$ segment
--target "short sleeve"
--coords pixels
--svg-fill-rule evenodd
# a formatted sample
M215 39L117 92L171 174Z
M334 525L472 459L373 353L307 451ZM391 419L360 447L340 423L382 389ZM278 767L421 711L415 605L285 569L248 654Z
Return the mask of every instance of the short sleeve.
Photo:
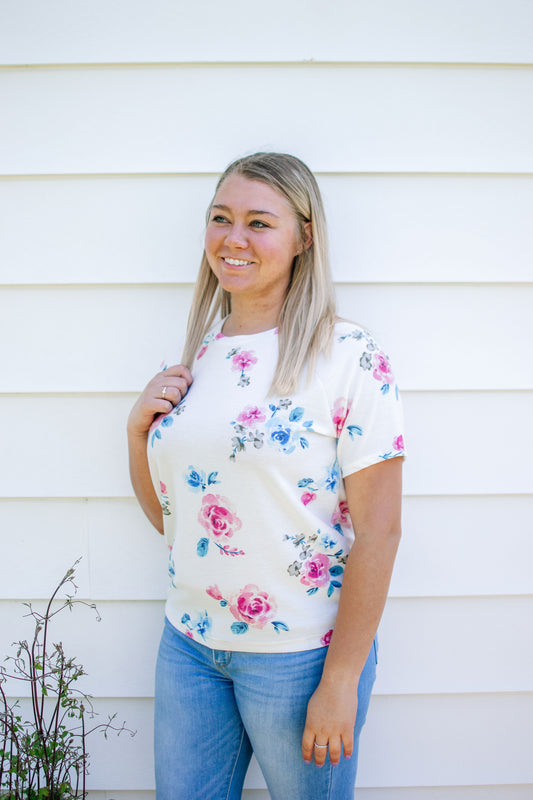
M405 455L403 413L400 395L389 358L369 334L349 337L356 340L351 342L339 341L339 351L344 345L347 349L339 360L339 367L345 371L335 386L340 393L333 399L332 416L338 437L337 456L341 474L345 476L381 461Z

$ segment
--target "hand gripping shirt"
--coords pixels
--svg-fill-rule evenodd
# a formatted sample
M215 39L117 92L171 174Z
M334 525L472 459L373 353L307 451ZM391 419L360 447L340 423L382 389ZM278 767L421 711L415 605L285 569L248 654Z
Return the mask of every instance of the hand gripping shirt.
M292 396L268 395L278 357L277 330L225 337L220 320L206 337L192 367L193 382L185 398L168 414L157 417L148 437L148 456L152 479L162 506L165 536L169 546L170 585L166 607L167 618L183 634L214 649L260 652L289 652L327 646L334 625L347 557L354 540L342 477L383 460L404 455L401 404L388 358L366 331L349 322L336 323L331 353L319 356L311 382L304 376Z

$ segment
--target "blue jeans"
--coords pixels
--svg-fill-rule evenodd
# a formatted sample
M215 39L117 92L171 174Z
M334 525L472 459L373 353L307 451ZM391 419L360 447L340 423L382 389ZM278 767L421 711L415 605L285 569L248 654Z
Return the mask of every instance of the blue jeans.
M240 800L246 772L253 752L258 760L272 800L353 800L357 765L358 739L365 720L376 673L376 641L373 646L359 682L353 756L334 766L327 759L323 769L302 760L301 746L308 701L320 681L327 648L279 654L269 654L214 650L190 640L165 620L156 668L155 733L156 800Z

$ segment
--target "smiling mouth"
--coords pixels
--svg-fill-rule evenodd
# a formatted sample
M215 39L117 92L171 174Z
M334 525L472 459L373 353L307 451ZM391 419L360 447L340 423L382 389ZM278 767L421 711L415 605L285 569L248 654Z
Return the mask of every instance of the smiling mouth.
M224 262L231 266L246 266L254 262L249 261L230 258L223 258Z

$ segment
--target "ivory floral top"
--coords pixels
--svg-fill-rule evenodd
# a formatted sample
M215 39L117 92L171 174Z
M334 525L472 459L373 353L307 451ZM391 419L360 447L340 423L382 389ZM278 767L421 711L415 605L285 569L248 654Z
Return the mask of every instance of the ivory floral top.
M220 320L206 337L193 366L193 383L183 401L169 414L155 419L148 440L148 455L153 482L161 502L168 545L170 584L165 614L180 632L215 649L266 652L289 652L327 646L333 628L346 560L354 539L342 479L346 475L383 460L403 455L401 403L388 358L369 333L349 322L337 322L331 354L320 357L310 384L303 378L297 391L287 398L268 394L278 354L277 330L250 335L224 337Z

